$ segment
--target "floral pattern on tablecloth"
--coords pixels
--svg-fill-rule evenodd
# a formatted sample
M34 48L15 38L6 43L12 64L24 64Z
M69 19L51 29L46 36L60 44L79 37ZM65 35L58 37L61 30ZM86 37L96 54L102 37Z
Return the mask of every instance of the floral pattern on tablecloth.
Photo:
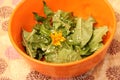
M64 78L59 79L53 78L49 76L46 76L36 71L27 64L24 60L17 52L12 45L9 39L8 32L7 33L8 28L8 24L10 16L15 7L21 0L0 0L0 43L1 41L0 48L0 80L120 80L120 45L120 0L108 0L112 6L115 12L116 16L117 24L117 28L115 36L112 42L110 47L109 48L105 57L97 66L89 71L90 72L85 73L85 74L70 78Z

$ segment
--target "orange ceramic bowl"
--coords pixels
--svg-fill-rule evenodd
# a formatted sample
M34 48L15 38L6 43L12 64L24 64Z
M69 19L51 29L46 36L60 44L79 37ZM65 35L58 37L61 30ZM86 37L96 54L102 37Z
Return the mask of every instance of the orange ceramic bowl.
M76 76L82 74L86 72L97 65L104 57L109 46L113 38L116 28L116 22L114 12L110 4L105 0L45 0L47 4L51 9L55 11L59 9L70 12L71 11L73 12L75 16L86 18L90 16L92 16L96 19L97 23L96 26L107 25L109 29L109 30L108 34L104 37L104 41L103 41L105 45L99 50L90 56L84 59L78 61L67 63L61 64L49 63L37 60L30 57L26 54L22 45L22 36L21 38L22 28L23 28L29 31L31 31L34 24L35 24L35 20L33 15L32 12L36 12L40 14L38 15L43 15L44 17L43 11L43 7L42 0L23 0L16 8L13 13L10 20L9 27L9 36L12 43L15 48L22 57L36 70L43 74L54 77L69 77Z

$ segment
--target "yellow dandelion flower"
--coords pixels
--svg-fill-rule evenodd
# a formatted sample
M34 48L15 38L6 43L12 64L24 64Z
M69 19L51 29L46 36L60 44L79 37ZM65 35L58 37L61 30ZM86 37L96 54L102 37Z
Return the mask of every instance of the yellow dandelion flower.
M52 44L56 46L61 45L61 42L65 41L65 38L62 36L62 32L57 32L59 33L55 32L53 33L51 33L50 36L52 40Z

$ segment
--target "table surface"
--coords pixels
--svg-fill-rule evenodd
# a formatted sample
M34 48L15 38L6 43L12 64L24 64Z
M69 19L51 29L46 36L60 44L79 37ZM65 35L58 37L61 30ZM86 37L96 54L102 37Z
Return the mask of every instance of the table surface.
M8 28L8 24L9 18L12 12L16 6L21 0L0 0L0 80L120 80L120 0L109 0L110 4L111 4L115 12L117 20L117 28L116 33L113 40L111 45L103 61L94 68L88 72L82 75L76 77L64 79L57 79L53 78L43 75L40 73L36 71L27 64L24 60L17 52L12 45L9 39L8 32L7 33Z

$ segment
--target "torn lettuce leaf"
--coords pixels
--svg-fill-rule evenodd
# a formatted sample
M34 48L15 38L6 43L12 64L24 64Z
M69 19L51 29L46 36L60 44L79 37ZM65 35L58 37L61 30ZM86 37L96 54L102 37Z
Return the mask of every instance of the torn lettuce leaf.
M83 25L81 27L81 43L80 44L82 49L87 43L88 43L92 36L93 32L93 25L95 22L95 20L91 17L90 17L85 21L84 21Z
M73 42L76 44L80 44L81 45L81 49L82 48L88 43L91 38L93 30L93 25L95 22L95 20L91 17L90 17L86 20L81 19L83 18L78 18L77 21L75 31L73 35L72 36Z
M76 61L82 59L80 55L73 50L71 49L66 49L65 48L61 49L58 53L52 53L45 56L45 60L48 62L57 63L66 63Z
M108 31L108 27L106 26L101 26L103 27L94 28L93 34L92 38L89 43L89 46L91 50L89 51L93 52L100 48L100 46L103 44L101 44L103 39L102 39L105 34L106 36L106 34Z

